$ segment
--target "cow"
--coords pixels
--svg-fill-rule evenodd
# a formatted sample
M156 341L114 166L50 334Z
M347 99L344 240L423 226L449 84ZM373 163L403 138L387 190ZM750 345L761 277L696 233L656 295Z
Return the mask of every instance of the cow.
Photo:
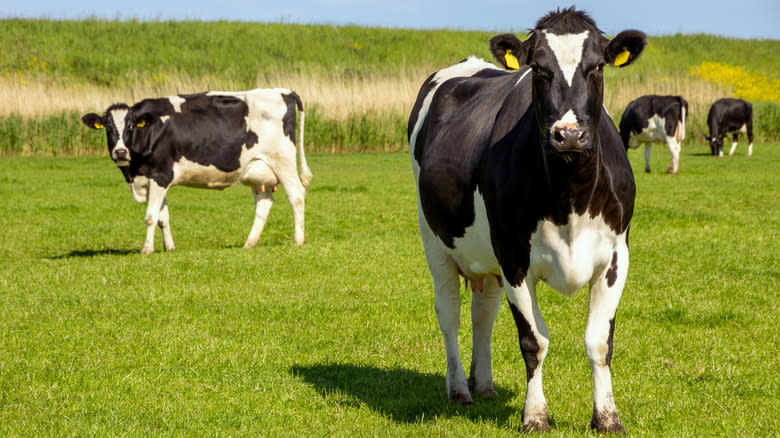
M731 98L721 98L712 104L708 114L707 121L710 133L708 138L713 156L723 156L723 149L724 138L732 134L732 145L729 154L730 157L734 154L737 146L739 133L746 134L749 142L747 156L751 156L753 151L752 109L752 105L744 100Z
M279 183L285 189L294 214L294 245L304 244L304 196L313 176L304 156L304 112L300 97L289 89L256 89L239 92L208 92L142 100L134 105L118 104L110 106L102 116L94 113L84 114L82 122L92 129L105 129L110 156L122 172L136 201L147 202L145 220L147 231L142 253L147 254L154 252L155 224L162 229L165 251L175 249L170 227L166 194L170 188L177 185L221 190L240 182L253 190L255 202L255 219L244 247L250 248L256 245L265 224L273 202L273 193ZM297 147L300 160L300 177L296 172L296 107L300 114L299 138Z
M688 103L682 96L676 96L644 95L630 102L623 113L619 125L621 137L626 150L638 148L641 143L645 144L644 156L645 160L645 172L650 172L650 154L652 143L657 142L667 143L672 156L667 172L676 175L679 171L679 156L682 142L685 137L685 122L688 109Z
M448 397L455 402L473 404L472 391L483 397L496 397L492 374L491 338L503 288L516 325L527 377L527 392L522 416L525 430L549 430L547 407L542 388L542 367L550 341L536 298L536 286L540 279L569 297L586 284L590 284L590 300L584 344L593 372L593 414L590 426L600 431L624 431L612 394L611 365L616 309L628 275L628 234L636 189L632 170L615 125L603 105L603 66L609 64L624 67L635 61L647 43L645 33L629 29L608 40L587 13L572 8L553 11L541 18L524 42L511 33L494 36L490 41L491 52L508 72L474 56L432 74L421 87L408 122L411 161L417 190L419 230L435 291L435 309L446 350L446 385ZM461 275L470 286L473 348L469 380L461 363L458 344Z

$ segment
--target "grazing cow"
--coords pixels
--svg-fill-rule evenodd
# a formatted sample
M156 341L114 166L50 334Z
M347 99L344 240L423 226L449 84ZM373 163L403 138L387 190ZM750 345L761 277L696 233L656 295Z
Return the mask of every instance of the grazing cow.
M255 220L244 247L252 247L257 243L273 203L273 192L281 182L291 203L294 216L294 245L304 244L304 195L313 176L306 162L303 148L304 114L301 100L296 93L285 89L257 89L243 92L212 92L143 100L130 107L124 104L111 105L103 116L92 113L82 116L82 122L92 129L106 129L109 153L121 170L137 202L148 202L145 218L147 233L142 252L148 254L154 251L155 224L162 229L165 250L174 250L174 244L170 230L166 193L172 186L179 185L201 188L223 189L239 182L252 188L255 200ZM298 152L300 159L300 180L296 170L296 153L295 140L296 106L300 113Z
M635 187L632 170L617 130L603 106L603 65L625 66L633 62L647 44L644 32L627 30L608 41L589 16L572 8L553 12L540 19L524 43L512 34L497 35L490 40L491 51L503 66L520 70L511 74L473 57L432 74L422 85L408 123L411 159L418 195L418 219L426 257L434 284L436 313L445 344L447 360L446 384L448 397L456 402L473 403L470 389L483 397L495 397L491 360L491 337L503 287L515 321L527 375L527 393L522 417L525 430L548 430L547 406L542 388L542 364L549 348L548 332L537 303L536 286L540 279L569 297L584 285L590 284L590 301L584 345L592 368L594 405L591 426L601 431L623 431L613 397L610 370L615 313L628 273L628 230L634 207ZM460 320L459 274L470 282L472 291L473 348L470 377L467 381L459 353L458 334Z
M679 170L679 156L682 142L685 137L685 122L688 109L688 102L680 96L670 96L646 95L631 101L626 108L621 118L619 126L622 140L626 150L638 148L641 142L645 144L645 172L650 172L650 153L653 142L663 142L667 144L671 153L672 157L667 173L677 174Z
M731 98L722 98L713 103L708 114L707 123L709 128L710 134L708 138L711 148L711 152L713 156L723 156L723 147L724 139L729 133L733 135L733 142L729 154L730 156L734 154L737 146L739 133L747 134L749 143L747 156L751 156L753 151L752 110L752 105L744 100Z

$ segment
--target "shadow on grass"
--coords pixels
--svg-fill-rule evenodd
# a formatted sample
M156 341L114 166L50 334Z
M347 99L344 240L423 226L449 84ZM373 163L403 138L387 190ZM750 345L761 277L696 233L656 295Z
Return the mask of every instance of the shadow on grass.
M50 256L45 258L54 260L61 259L78 258L93 257L107 255L118 255L122 256L130 254L140 254L140 248L138 249L112 249L90 250L75 250L66 254Z
M290 368L291 374L312 385L319 394L330 402L357 407L364 405L396 422L403 423L417 423L423 421L430 421L438 417L461 417L473 420L483 420L494 421L501 426L507 426L510 418L515 417L518 421L522 412L507 403L515 397L515 393L504 388L497 387L498 397L494 399L486 399L476 396L474 405L460 405L449 401L446 396L444 376L424 373L405 369L384 369L371 366L348 364L317 364L319 365L294 366Z

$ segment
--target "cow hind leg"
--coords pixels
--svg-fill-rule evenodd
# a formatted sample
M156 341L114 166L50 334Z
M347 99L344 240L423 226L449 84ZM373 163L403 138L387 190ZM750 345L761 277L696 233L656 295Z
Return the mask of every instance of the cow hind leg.
M483 397L491 398L497 396L493 382L491 349L492 331L500 305L502 290L496 277L490 276L484 279L484 290L472 290L471 310L473 345L469 384L470 389Z
M526 369L527 379L527 390L523 413L523 428L527 431L545 431L549 430L547 406L543 391L542 378L542 366L549 347L549 335L537 303L535 285L525 280L519 286L506 288L507 300L517 327L519 342Z
M273 195L269 188L266 187L266 191L263 191L261 187L252 187L255 203L255 216L252 228L248 237L244 245L244 248L251 248L256 245L267 221L270 211L274 201Z
M667 173L673 174L677 174L679 171L679 159L681 148L681 144L673 137L668 137L667 142L671 155L671 161L667 170Z
M628 248L622 244L613 254L611 262L602 274L591 280L588 315L585 333L585 346L592 370L593 386L593 413L591 421L591 427L601 433L605 432L624 433L625 431L621 423L613 396L611 376L611 362L613 350L613 339L616 311L626 279L628 270Z
M294 234L293 245L297 246L305 243L304 225L305 209L305 199L306 189L303 185L296 171L296 166L295 156L285 158L284 163L280 163L275 170L277 176L286 193L292 209L294 222Z
M646 143L645 146L644 154L645 162L645 170L646 174L651 172L650 165L650 159L651 153L652 143Z
M165 200L162 207L158 223L163 235L164 247L166 251L171 251L175 250L175 246L172 235L170 227L170 221L169 210L167 200Z
M165 202L167 192L168 188L159 186L153 179L149 184L149 190L145 221L147 228L146 238L142 250L142 254L150 254L154 252L154 237L157 224L159 224Z

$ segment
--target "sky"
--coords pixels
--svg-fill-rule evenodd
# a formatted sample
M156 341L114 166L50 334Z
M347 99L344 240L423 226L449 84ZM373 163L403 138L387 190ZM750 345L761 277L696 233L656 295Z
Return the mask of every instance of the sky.
M780 0L582 0L578 1L536 0L318 0L169 0L154 2L76 0L0 0L0 18L39 18L76 20L86 18L130 20L134 19L157 21L177 20L273 22L311 24L374 26L396 28L474 30L523 33L533 26L538 19L552 9L574 5L590 13L600 28L610 36L626 29L639 29L652 36L677 34L704 33L744 39L780 39Z

